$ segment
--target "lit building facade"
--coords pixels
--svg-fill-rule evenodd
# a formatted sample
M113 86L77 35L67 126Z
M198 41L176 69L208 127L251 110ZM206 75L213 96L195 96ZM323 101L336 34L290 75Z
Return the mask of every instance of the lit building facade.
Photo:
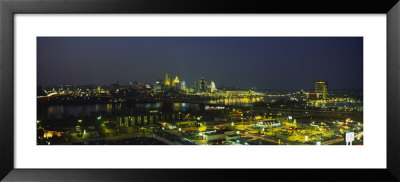
M173 81L172 84L173 87L177 87L179 84L179 80L178 76L176 76Z
M165 86L169 87L171 85L171 81L170 77L168 73L166 73L165 76Z
M186 91L186 82L184 81L182 81L180 87L182 88L180 89Z
M163 89L162 84L163 81L161 80L157 80L155 84L154 83L154 88L152 89L156 92L158 92L162 91L162 87Z
M215 82L213 81L211 81L210 86L210 90L211 92L215 92L217 90L215 84Z
M316 81L315 84L315 92L318 99L327 99L328 87L328 82L326 81Z
M207 83L205 79L203 78L201 78L201 79L197 81L197 92L200 93L205 93L207 88Z

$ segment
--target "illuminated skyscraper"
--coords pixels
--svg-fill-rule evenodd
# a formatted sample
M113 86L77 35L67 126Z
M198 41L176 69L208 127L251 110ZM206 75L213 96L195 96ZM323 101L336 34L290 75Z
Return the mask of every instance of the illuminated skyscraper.
M315 92L318 99L327 99L328 86L328 82L326 81L316 81L315 84Z
M211 81L210 85L211 91L212 92L216 91L217 90L215 85L214 81Z
M154 88L152 89L156 92L158 92L162 90L162 80L157 80L155 84L154 83Z
M198 92L199 90L199 86L198 81L195 81L193 86L193 90L194 92Z
M186 82L184 81L182 81L180 87L181 85L181 90L187 91L186 90Z
M171 85L171 81L168 73L166 73L165 78L165 86L169 87Z
M202 93L206 92L207 87L207 83L205 79L203 78L201 78L197 83L198 87L197 85L197 91L198 93Z
M174 87L179 85L179 80L178 76L176 76L173 81L172 84L173 88Z

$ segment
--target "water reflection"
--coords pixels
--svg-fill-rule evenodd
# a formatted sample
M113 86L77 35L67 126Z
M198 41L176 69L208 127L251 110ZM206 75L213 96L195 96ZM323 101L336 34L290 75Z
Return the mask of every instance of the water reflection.
M197 112L202 109L204 109L204 105L187 103L176 103L158 102L153 103L116 103L102 104L80 105L55 105L43 107L38 107L38 119L44 120L45 119L59 119L67 117L81 117L99 114L109 114L113 115L126 114L133 114L148 113L151 111L163 112L167 113L172 112ZM262 98L227 98L229 99L224 99L212 100L208 102L211 104L229 105L240 106L250 106L255 103L262 101Z
M99 114L114 114L131 113L129 114L138 113L149 113L150 111L167 112L186 112L197 111L201 108L198 104L178 103L163 103L160 102L156 103L145 103L123 104L119 103L105 104L78 105L56 105L48 106L44 108L38 108L38 120L53 119L59 119L67 117L81 117Z
M212 100L208 103L215 104L219 104L235 106L249 106L253 105L253 104L264 100L263 99L262 97L256 97L252 98L246 97L242 97L244 98L230 98L214 100Z

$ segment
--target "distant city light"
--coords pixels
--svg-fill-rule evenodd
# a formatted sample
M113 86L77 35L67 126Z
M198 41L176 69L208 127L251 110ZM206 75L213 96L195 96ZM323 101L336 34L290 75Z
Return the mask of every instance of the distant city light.
M225 86L209 79L203 78L186 82L179 79L178 75L172 74L161 75L159 79L141 83L134 81L125 84L113 83L109 85L97 84L78 86L68 84L43 88L42 94L37 96L38 106L42 113L38 113L37 124L37 143L41 145L53 144L89 144L156 145L160 144L183 145L330 145L345 145L344 136L354 131L354 145L363 145L363 115L362 92L355 94L345 91L328 90L327 81L316 81L313 88L298 90L272 91L254 88L247 89Z

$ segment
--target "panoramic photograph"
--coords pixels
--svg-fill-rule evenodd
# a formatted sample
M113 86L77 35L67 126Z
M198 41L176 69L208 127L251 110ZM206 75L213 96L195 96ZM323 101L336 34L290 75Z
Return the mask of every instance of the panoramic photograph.
M363 37L37 37L37 119L37 145L342 145L346 146L363 145Z

